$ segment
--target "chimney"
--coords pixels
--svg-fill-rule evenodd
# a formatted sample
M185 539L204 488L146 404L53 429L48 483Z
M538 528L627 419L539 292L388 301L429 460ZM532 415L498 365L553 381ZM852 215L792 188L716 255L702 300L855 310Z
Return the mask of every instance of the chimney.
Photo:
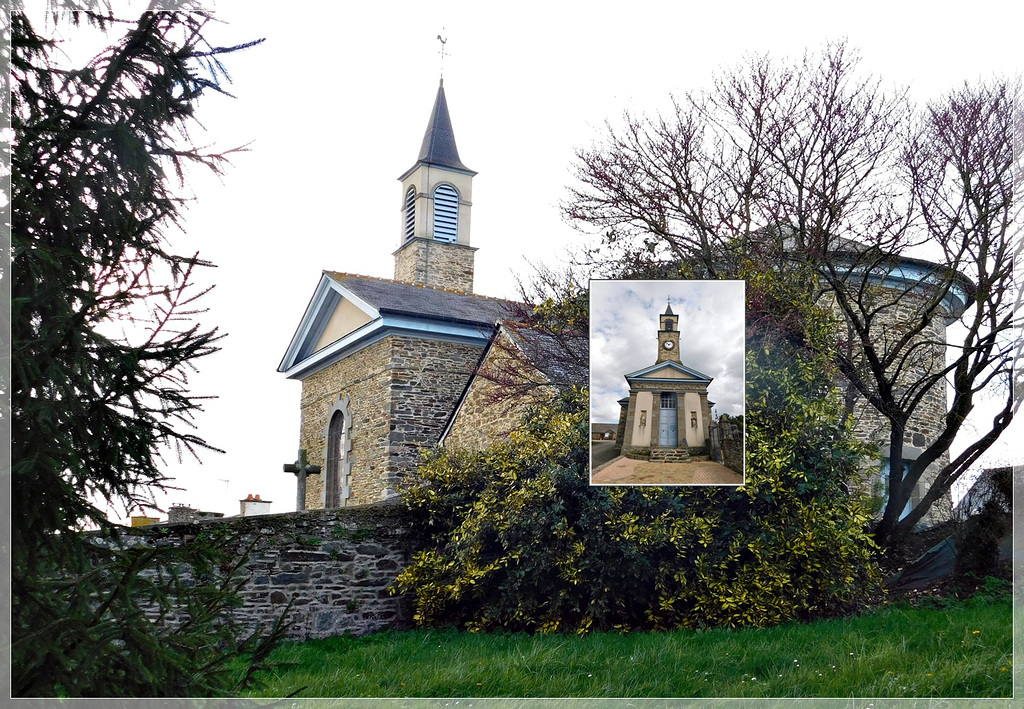
M254 495L250 493L246 498L240 501L240 516L244 517L270 514L271 501L265 501L261 499L259 494Z

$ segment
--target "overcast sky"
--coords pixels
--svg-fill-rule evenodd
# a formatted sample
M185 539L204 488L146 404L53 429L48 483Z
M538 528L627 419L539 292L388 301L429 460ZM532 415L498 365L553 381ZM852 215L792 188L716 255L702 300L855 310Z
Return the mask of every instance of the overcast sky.
M620 411L617 401L628 395L629 388L624 376L655 363L658 355L659 315L665 312L670 296L672 310L679 318L680 344L679 351L682 364L712 378L708 391L709 401L714 402L714 414L742 415L744 383L744 283L740 281L620 281L594 280L590 282L591 324L591 422L596 423L618 423Z
M490 296L515 296L515 277L530 274L527 260L557 265L567 249L585 239L562 221L557 207L572 179L573 149L591 144L608 120L617 121L626 109L647 114L668 107L671 95L709 87L715 69L735 65L748 52L769 52L782 59L845 37L863 55L862 70L910 87L913 99L932 99L966 81L1020 70L1020 24L992 3L977 7L868 1L855 4L735 2L718 3L636 2L628 4L524 2L500 5L464 2L319 3L286 5L229 0L214 5L223 25L208 30L212 44L228 45L265 37L264 45L225 59L236 99L211 94L199 103L198 114L206 129L192 132L194 143L225 149L248 144L221 181L197 170L189 185L197 199L185 216L185 234L170 235L179 253L198 252L219 267L200 276L204 284L215 284L202 319L228 333L222 351L204 361L189 382L197 394L217 396L196 419L197 432L227 454L206 454L201 464L168 456L166 471L182 489L156 498L161 508L175 502L234 515L247 493L273 500L272 512L294 510L295 479L280 468L297 457L300 384L275 372L323 269L392 278L402 196L397 178L415 162L439 80L439 32L448 38L444 70L445 88L462 162L479 173L474 180L471 241L476 251L476 291ZM70 54L84 43L75 30L64 29ZM637 348L641 366L654 361L654 346ZM723 407L735 394L724 390L711 397Z

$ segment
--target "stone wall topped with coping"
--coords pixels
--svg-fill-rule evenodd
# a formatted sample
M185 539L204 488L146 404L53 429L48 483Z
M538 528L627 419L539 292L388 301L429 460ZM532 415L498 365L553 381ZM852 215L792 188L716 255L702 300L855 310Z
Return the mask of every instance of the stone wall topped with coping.
M239 552L253 545L250 556L242 571L247 580L241 590L242 605L234 615L249 630L259 627L269 630L291 601L292 605L288 618L293 624L286 637L302 641L345 634L360 635L388 628L412 627L410 606L404 597L391 594L389 590L400 571L410 562L412 552L404 506L394 504L248 517L236 517L174 525L164 524L125 530L132 542L176 545L200 535L236 537Z

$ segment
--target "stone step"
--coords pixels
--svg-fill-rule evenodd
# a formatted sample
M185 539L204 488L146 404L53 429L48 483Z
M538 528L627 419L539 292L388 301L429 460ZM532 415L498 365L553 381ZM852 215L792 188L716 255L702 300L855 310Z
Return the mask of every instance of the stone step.
M655 448L651 450L650 460L653 462L689 462L691 459L687 447L681 448Z

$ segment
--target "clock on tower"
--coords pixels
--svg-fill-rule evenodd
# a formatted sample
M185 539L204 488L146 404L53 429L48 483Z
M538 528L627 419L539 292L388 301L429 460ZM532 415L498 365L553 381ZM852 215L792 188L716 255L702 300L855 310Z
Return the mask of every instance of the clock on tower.
M659 344L657 362L670 361L681 363L679 351L679 317L673 312L669 301L665 312L660 315L660 327L658 333L658 340Z

